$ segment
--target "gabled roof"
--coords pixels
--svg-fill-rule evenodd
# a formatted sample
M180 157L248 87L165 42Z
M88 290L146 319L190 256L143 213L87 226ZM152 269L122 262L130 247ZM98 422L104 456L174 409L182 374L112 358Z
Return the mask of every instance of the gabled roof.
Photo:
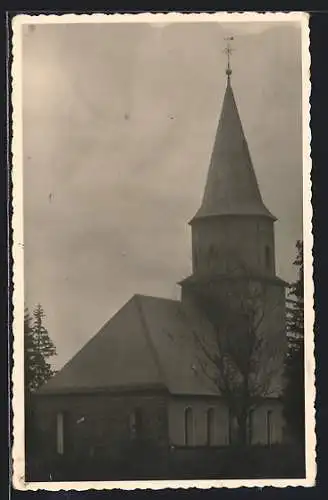
M199 341L213 354L217 348L214 329L210 323L194 303L139 295L135 295L63 368L37 392L41 395L48 395L106 392L147 389L164 389L173 395L220 396L218 389L212 380L215 376L215 371L204 352L199 346ZM272 380L273 393L280 394L280 374Z
M204 217L223 215L260 215L275 219L263 203L240 118L234 96L229 76L228 75L227 84L221 114L217 130L204 194L201 206L191 222Z
M145 296L135 295L55 376L39 390L39 394L70 393L90 391L161 386L173 394L218 395L217 389L208 377L204 375L199 359L202 354L196 346L195 335L198 330L202 336L213 337L213 331L209 322L193 307L179 301Z

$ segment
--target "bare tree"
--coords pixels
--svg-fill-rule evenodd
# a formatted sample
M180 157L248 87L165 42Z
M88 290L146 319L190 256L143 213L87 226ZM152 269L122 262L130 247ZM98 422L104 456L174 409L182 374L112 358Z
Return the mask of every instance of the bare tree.
M250 279L247 272L243 271L242 276L239 269L234 273L229 272L229 277L220 279L220 286L212 280L206 284L207 293L202 292L196 293L197 303L213 326L214 338L209 338L206 331L193 331L199 354L198 360L203 372L215 385L228 406L229 410L237 425L237 435L238 443L245 444L249 443L248 420L250 411L258 405L263 397L269 397L277 394L277 384L282 366L284 343L282 339L285 332L278 332L272 327L274 320L273 315L280 302L269 299L270 291L269 285L265 281Z

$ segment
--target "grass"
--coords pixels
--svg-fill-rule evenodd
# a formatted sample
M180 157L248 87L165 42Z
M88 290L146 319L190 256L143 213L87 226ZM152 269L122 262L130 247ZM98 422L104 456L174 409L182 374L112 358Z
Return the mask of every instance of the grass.
M247 479L300 478L305 477L305 462L303 449L295 445L276 445L271 447L263 446L239 447L234 446L215 448L177 448L167 454L139 450L114 460L105 456L93 459L83 460L81 456L68 458L59 458L50 462L40 459L28 462L27 481L56 481L117 480L152 479Z

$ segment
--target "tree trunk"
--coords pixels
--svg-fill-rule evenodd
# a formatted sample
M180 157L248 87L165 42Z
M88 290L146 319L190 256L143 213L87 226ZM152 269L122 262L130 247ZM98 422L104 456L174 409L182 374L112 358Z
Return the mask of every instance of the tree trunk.
M247 411L243 410L239 416L238 419L238 441L240 445L244 446L248 444L247 435Z
M238 440L240 445L245 446L248 444L248 421L249 399L248 374L248 371L245 373L243 373L243 378L241 392L240 403L237 421L238 425Z

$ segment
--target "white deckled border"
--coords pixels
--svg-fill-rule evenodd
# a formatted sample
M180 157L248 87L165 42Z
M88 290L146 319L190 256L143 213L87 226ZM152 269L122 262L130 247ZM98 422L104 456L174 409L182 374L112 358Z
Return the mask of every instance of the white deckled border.
M244 12L242 13L185 14L179 13L157 14L146 13L134 14L109 14L21 15L17 15L12 22L13 36L12 90L13 122L12 154L13 158L12 178L13 186L13 243L12 252L14 264L13 273L13 312L14 316L13 323L14 340L13 345L13 369L12 373L13 395L12 399L14 436L12 453L13 463L13 483L15 488L21 490L37 490L42 489L52 491L66 490L141 489L172 489L196 487L201 489L214 488L263 487L314 486L316 473L315 395L314 323L314 305L313 264L312 249L313 245L311 191L310 124L310 63L308 14L300 12L284 13L258 13ZM285 23L298 22L302 29L303 158L303 222L305 299L304 319L305 323L305 336L306 454L306 479L206 480L108 481L64 482L44 482L26 483L24 479L25 471L24 398L24 342L24 252L23 229L23 187L22 96L22 33L24 25L33 24L114 23L150 23L154 26L159 27L171 23L189 23L212 22L225 23L274 22Z

